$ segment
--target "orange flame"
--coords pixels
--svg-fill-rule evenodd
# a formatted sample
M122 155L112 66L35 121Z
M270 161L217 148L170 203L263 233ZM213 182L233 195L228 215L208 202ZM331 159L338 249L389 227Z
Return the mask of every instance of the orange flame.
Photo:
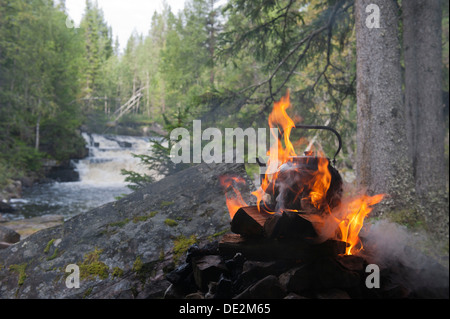
M347 242L346 254L348 255L355 254L363 248L359 238L359 233L362 227L365 217L373 210L372 206L380 202L383 198L385 194L379 194L374 196L362 195L348 201L341 208L343 213L338 224L340 232L340 240ZM334 214L339 216L339 210Z
M329 209L329 208L325 201L327 193L331 183L331 174L328 168L328 160L321 154L319 154L318 161L318 170L316 171L312 180L312 184L310 187L311 190L309 195L311 202L314 206L316 208L320 210L325 209Z
M372 210L372 206L380 202L384 198L383 194L373 196L363 195L352 198L343 198L340 205L331 209L326 200L327 193L330 187L332 178L328 168L329 162L320 150L317 157L318 167L308 185L310 191L307 199L319 213L310 213L299 215L311 222L319 236L322 240L331 239L341 240L347 243L345 255L355 254L363 248L359 238L359 234L365 218ZM293 145L304 144L305 140L301 139L293 144L290 139L290 134L295 125L294 121L290 118L286 111L290 106L289 91L279 101L274 103L273 109L268 119L271 132L276 138L277 143L271 146L268 152L267 172L274 172L270 174L266 173L259 189L251 193L256 197L259 212L263 207L265 212L270 212L265 199L269 186L275 187L275 182L278 177L278 169L282 164L292 161L292 157L297 156ZM226 201L231 219L240 207L247 206L240 193L233 185L233 183L246 183L241 177L221 176L220 180L222 185L227 188L231 187L234 192L235 196L231 197L226 193ZM278 132L275 127L283 132L283 140L278 138ZM292 209L285 209L285 211L300 212Z
M277 142L273 145L271 145L270 150L266 153L269 157L267 163L267 172L271 171L275 172L281 165L291 160L289 157L296 156L293 144L290 140L290 134L295 125L294 121L289 116L286 111L291 106L290 101L290 95L288 90L286 95L277 102L274 103L273 109L268 118L269 127L273 136ZM272 180L276 180L277 176L276 172L273 176L265 175L260 188L252 193L257 199L258 210L261 211L261 200L264 204L264 195ZM283 140L286 147L283 147L282 142L278 135L279 131L283 132ZM299 121L302 118L298 118Z
M271 128L281 128L282 132L284 132L284 138L285 148L282 147L281 139L280 141L276 135L277 140L278 156L277 160L283 163L287 162L290 156L296 156L293 146L289 138L291 131L295 126L294 121L287 115L286 109L290 107L289 94L289 90L285 96L280 99L280 101L274 103L273 109L268 119L270 129ZM271 161L275 160L274 158L270 158ZM269 155L274 152L269 151ZM275 134L272 129L272 134Z
M235 213L242 207L247 206L246 202L243 199L241 194L237 188L233 184L233 182L240 184L245 184L245 180L241 177L231 176L223 175L225 176L219 176L219 180L221 184L225 189L226 204L230 215L231 220L233 218ZM231 187L234 192L234 197L229 196L227 190Z

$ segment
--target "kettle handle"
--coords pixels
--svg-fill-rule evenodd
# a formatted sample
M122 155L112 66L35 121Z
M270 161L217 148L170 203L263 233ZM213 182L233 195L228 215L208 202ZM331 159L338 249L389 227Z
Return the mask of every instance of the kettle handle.
M299 124L295 125L295 128L299 128L309 130L327 130L332 132L337 136L339 143L338 149L337 149L336 153L334 153L333 161L333 165L336 165L336 157L339 153L341 151L342 145L342 139L340 134L333 128L328 126L322 125L310 125ZM278 135L278 140L279 138L280 140L284 133L282 130Z
M337 164L336 163L336 158L342 147L342 140L340 134L333 128L328 126L316 125L308 125L299 124L295 125L295 128L306 129L319 129L328 130L334 133L338 139L338 148L334 155L333 160L333 165ZM283 133L282 131L280 136L279 134L279 138L281 138L282 135L283 137Z
M328 130L332 132L337 136L339 145L337 150L335 153L332 161L334 166L336 163L336 158L342 147L342 140L340 134L333 128L328 126L314 125L308 125L299 124L295 125L295 128L306 129L321 129ZM265 167L267 163L262 162L257 156L256 160L259 166L261 167ZM278 137L281 141L281 139L284 133L281 129L281 131L279 131Z

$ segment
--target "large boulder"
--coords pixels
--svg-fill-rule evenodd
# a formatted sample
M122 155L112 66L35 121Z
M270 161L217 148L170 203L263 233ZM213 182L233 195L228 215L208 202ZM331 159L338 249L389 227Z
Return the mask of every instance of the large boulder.
M0 225L0 242L12 243L16 243L20 241L20 234L17 233L17 232L10 228Z
M251 183L242 164L199 164L150 185L125 197L69 219L61 225L40 231L0 252L0 298L161 298L170 283L166 281L164 275L175 268L185 250L195 241L212 239L217 235L229 229L230 218L226 207L224 193L217 177L227 174L237 175L246 179L248 184L239 186L244 199L250 201ZM80 288L67 288L66 279L72 280L71 264L77 265L80 272Z

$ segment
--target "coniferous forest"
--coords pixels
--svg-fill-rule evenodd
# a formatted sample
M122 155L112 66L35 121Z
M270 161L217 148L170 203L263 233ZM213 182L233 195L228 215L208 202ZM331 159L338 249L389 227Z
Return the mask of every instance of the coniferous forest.
M330 125L340 132L345 143L339 158L340 172L354 172L362 185L378 193L381 184L399 200L390 209L404 207L405 202L411 202L410 190L414 189L421 202L436 204L436 197L448 199L448 69L448 2L435 0L429 10L410 4L421 1L395 1L395 17L385 17L396 25L391 43L383 37L379 43L395 53L390 61L372 51L374 64L387 67L380 76L397 76L372 92L379 80L358 75L357 70L371 67L366 60L358 59L370 46L370 35L364 33L357 23L362 3L346 0L271 0L243 1L187 0L183 10L174 13L166 3L162 11L149 16L151 27L146 34L132 34L121 51L115 32L106 21L101 8L93 0L87 0L80 28L68 28L65 1L43 0L0 0L0 188L14 180L32 177L36 181L42 175L43 162L50 160L61 162L82 156L85 141L80 136L81 130L97 133L119 133L142 134L142 127L156 128L162 134L176 127L185 127L190 131L193 119L201 119L204 127L265 127L273 104L289 91L293 107L291 115L306 124ZM369 132L367 114L385 107L392 107L389 126L403 128L397 141L388 137L385 147L375 155L369 152L371 141L376 144L384 129ZM357 106L358 98L364 94L373 98L373 110L365 111ZM425 83L407 80L421 78L417 71L425 66L435 78ZM366 165L385 166L386 176L381 177L367 171ZM325 136L322 144L327 154L336 148L335 140ZM406 173L389 165L407 158ZM124 173L137 183L145 181L145 177ZM422 21L423 27L415 31L412 21ZM433 92L434 100L416 92ZM376 102L374 96L396 98ZM167 155L161 145L160 159ZM383 159L375 164L369 158ZM420 33L423 40L415 38ZM165 173L172 171L165 166Z
M163 0L158 11L148 13L149 29L142 33L133 32L125 43L119 43L118 32L108 22L107 16L96 0L81 0L85 11L76 27L64 0L0 0L0 299L172 299L173 303L157 303L165 314L212 314L247 313L270 314L299 311L298 302L277 303L272 299L449 299L449 3L444 0L184 0L184 9L175 11ZM269 127L272 145L260 156L260 137ZM231 298L255 300L240 302L219 302ZM193 302L183 299L215 299L213 303L203 301ZM250 137L257 130L258 142Z

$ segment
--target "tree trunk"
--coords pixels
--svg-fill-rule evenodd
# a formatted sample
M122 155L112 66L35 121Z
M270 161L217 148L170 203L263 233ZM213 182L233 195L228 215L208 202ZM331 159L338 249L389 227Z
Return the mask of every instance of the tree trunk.
M38 151L39 151L40 141L40 122L41 116L39 115L36 122L35 140L35 150Z
M410 155L413 161L416 185L416 190L419 195L425 195L430 192L438 192L445 189L446 179L443 173L445 169L444 154L444 129L442 91L442 56L441 33L441 0L409 0L403 2L403 18L404 32L403 36L405 69L405 100L407 119L407 130L410 149Z
M444 147L445 132L442 93L442 26L442 9L440 0L409 0L403 2L403 37L405 72L405 102L407 121L407 132L410 158L413 164L416 192L427 212L426 219L430 227L439 232L441 227L445 227L448 237L448 196L443 196L447 192L446 183Z
M408 147L405 128L404 104L402 97L402 78L400 64L400 44L398 36L398 9L394 0L356 0L355 5L355 16L357 63L357 117L358 121L357 134L357 178L359 185L367 189L369 194L384 193L388 195L380 206L378 211L394 211L411 206L414 201L411 193L414 189L414 183L410 158L408 154ZM375 10L370 12L374 3L379 9L379 26Z
M214 0L210 0L209 5L209 15L207 24L208 24L209 37L208 41L209 41L209 56L211 64L210 75L210 83L211 87L214 87L215 73L214 67L215 65L214 61L215 57L216 37L215 35L216 21L215 17L216 13L214 6L216 1Z

